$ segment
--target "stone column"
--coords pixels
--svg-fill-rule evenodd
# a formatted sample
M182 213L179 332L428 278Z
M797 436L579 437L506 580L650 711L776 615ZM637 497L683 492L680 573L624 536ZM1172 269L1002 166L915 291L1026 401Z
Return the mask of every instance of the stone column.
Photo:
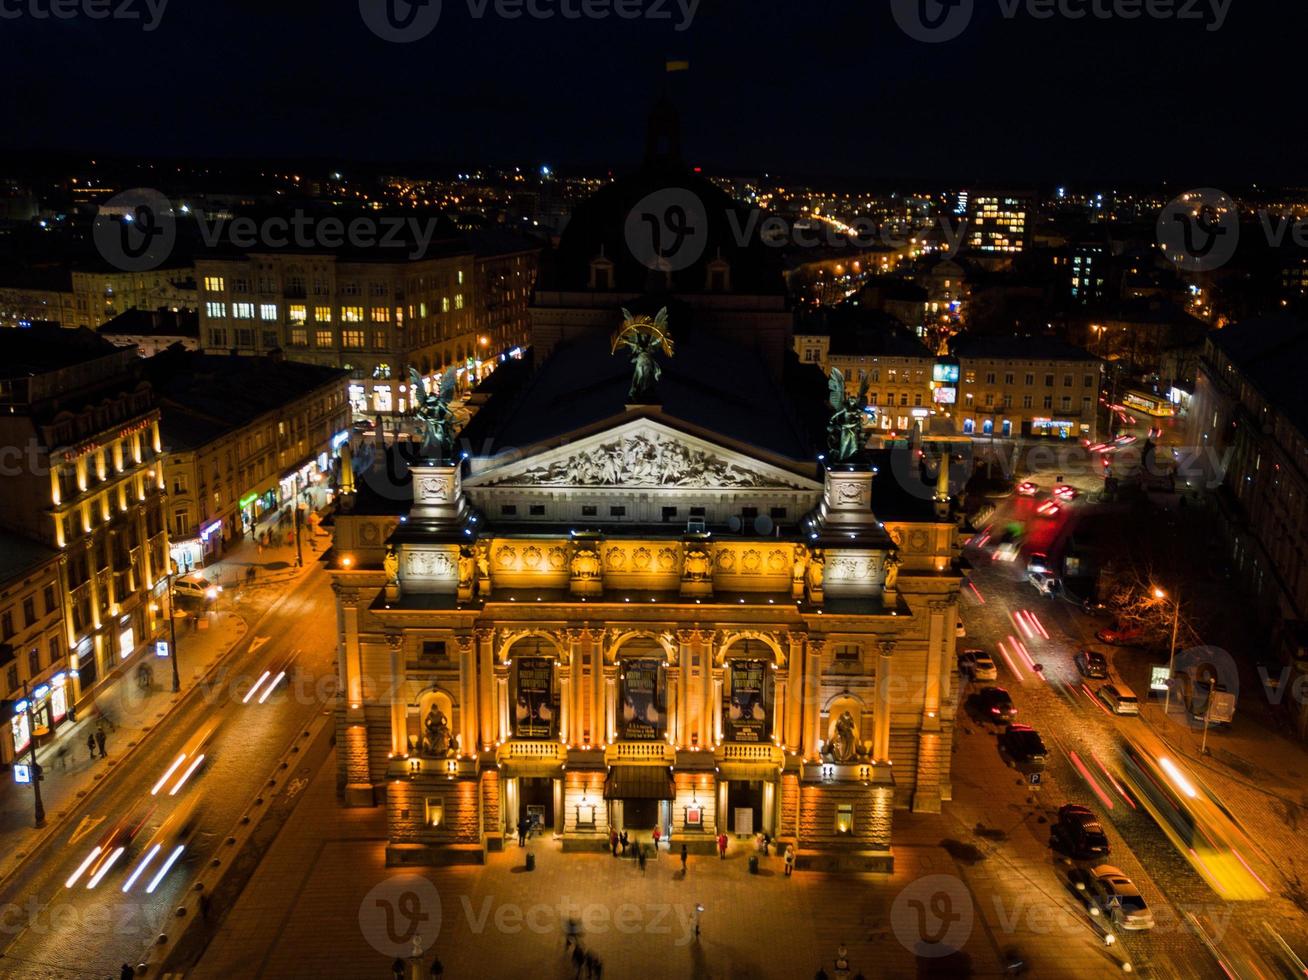
M604 723L603 684L603 666L606 635L604 630L592 630L590 638L590 662L589 715L590 745L598 746L607 742L607 734Z
M700 634L700 667L697 673L697 678L700 685L700 713L698 721L699 745L704 749L710 748L715 744L714 733L714 719L715 715L713 678L715 669L714 665L717 655L718 638L716 634L707 631Z
M676 636L678 643L677 662L679 666L678 681L678 711L676 719L675 743L679 747L689 747L695 711L692 704L690 681L692 670L694 631L688 630L678 630Z
M712 673L712 714L711 745L716 746L723 741L722 701L724 686L724 672L727 667L714 667Z
M461 755L471 755L476 752L478 739L478 708L476 660L479 636L472 634L456 636L459 660L460 700L459 711L460 723L458 729Z
M579 629L567 629L564 639L568 646L567 657L568 673L571 681L569 691L570 696L568 713L569 725L565 740L568 745L580 745L586 725L585 720L584 674L582 654L581 650L583 631Z
M606 744L616 740L616 704L617 670L616 665L606 665L604 669L604 724L602 741Z
M347 705L347 719L352 722L361 722L363 718L362 704L363 694L360 651L358 633L358 603L360 599L359 591L334 584L332 589L336 592L341 613L338 669L343 683L343 692Z
M680 747L681 741L678 735L679 721L681 704L678 696L680 669L676 667L669 667L665 671L667 716L668 721L664 739L675 747Z
M802 743L802 710L806 699L804 686L806 674L804 667L804 635L800 633L789 633L786 638L788 645L788 686L790 693L785 716L782 746L788 751L799 751Z
M573 694L573 688L572 679L566 670L559 675L559 738L563 744L570 744L570 727L572 720L571 702Z
M478 629L476 635L478 649L476 679L476 696L481 748L488 748L494 745L497 737L497 710L495 705L494 632L490 629ZM473 743L469 742L469 751L472 751Z
M404 645L404 637L402 632L387 632L386 637L389 649L389 667L388 690L390 706L391 754L395 757L408 755L408 740L405 695L405 675L403 659Z
M929 730L939 730L939 713L942 696L942 659L946 645L946 629L952 633L954 629L954 622L946 622L946 617L954 608L951 603L944 601L932 601L928 603L929 619L928 646L923 703L923 726Z
M818 760L823 740L821 724L821 692L820 688L821 660L825 644L824 639L809 637L806 644L805 687L805 738L802 751L804 757L811 760Z
M498 712L498 730L496 736L496 742L502 742L512 738L512 728L510 716L510 703L508 687L509 683L509 668L497 665L495 674Z
M892 702L891 693L893 684L892 677L892 656L895 646L895 640L878 642L879 655L876 682L876 705L874 719L872 757L873 763L884 763L890 760L890 733Z
M775 744L784 746L784 720L787 708L787 681L784 676L777 676L774 681L773 732L773 740Z

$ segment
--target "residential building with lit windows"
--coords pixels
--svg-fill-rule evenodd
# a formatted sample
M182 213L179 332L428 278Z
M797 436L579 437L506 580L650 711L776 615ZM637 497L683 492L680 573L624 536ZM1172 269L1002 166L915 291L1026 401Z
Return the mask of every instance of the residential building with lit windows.
M1050 337L991 337L962 334L951 340L952 361L943 360L934 395L957 434L972 437L1010 439L1096 441L1103 372L1102 360L1082 349Z
M1189 444L1202 451L1197 463L1207 465L1208 488L1213 490L1226 552L1238 579L1253 598L1259 616L1272 626L1272 645L1284 662L1303 672L1308 661L1308 418L1302 393L1304 363L1308 363L1308 323L1289 315L1246 321L1210 333L1204 345L1190 416ZM1300 734L1308 737L1308 707L1300 703L1298 722Z
M0 284L0 326L15 326L25 322L51 321L66 327L98 327L131 309L176 311L196 308L196 293L191 266L166 266L141 272L127 272L106 266L89 269L60 270L32 269L11 270Z
M160 429L172 559L182 571L201 567L220 557L228 544L242 539L256 524L303 502L309 514L323 505L333 492L339 448L349 439L351 425L346 372L336 368L292 362L278 355L246 358L171 349L148 361L147 371L162 414Z
M100 680L143 652L164 626L160 602L168 569L168 542L162 507L164 482L160 456L159 413L136 351L115 346L90 331L46 326L0 332L0 445L18 465L5 479L6 505L0 509L0 526L58 551L60 583L65 608L64 645L68 652L69 700L75 704Z
M950 470L901 472L889 450L827 469L821 462L829 413L821 374L795 362L781 274L766 246L738 241L727 218L731 200L676 159L674 135L653 125L645 169L602 189L576 210L557 247L544 254L529 355L496 371L492 394L463 432L457 464L401 457L408 447L393 447L387 464L359 474L357 494L342 496L327 560L337 597L341 691L337 711L338 790L346 805L385 807L389 864L483 861L524 820L559 836L564 851L604 849L611 829L645 834L657 826L696 853L712 853L715 835L765 833L797 849L799 868L889 871L893 866L897 811L937 811L951 798L950 749L959 692L955 644L960 583L958 526L950 507ZM648 193L673 185L699 195L709 215L703 256L677 269L644 268L623 246L625 217ZM652 393L633 393L631 355L613 345L626 308L651 317L664 307L675 344Z
M1014 193L988 193L973 194L970 203L966 247L985 256L1009 256L1023 252L1027 245L1029 229L1034 220L1033 199L1030 195Z
M35 739L38 745L44 744L70 716L72 688L68 673L67 626L60 569L61 555L56 549L9 532L0 532L0 765L11 766Z
M476 360L493 362L516 348L525 348L530 342L531 321L530 306L539 267L540 244L512 233L489 231L472 231L464 234L474 252L474 280L473 303L476 340Z

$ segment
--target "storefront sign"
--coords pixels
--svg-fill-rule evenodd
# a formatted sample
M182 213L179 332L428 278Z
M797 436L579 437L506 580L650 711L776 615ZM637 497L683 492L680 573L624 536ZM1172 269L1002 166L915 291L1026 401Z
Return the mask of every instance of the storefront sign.
M169 644L168 641L161 640L155 642L155 656L161 658L166 658L170 656Z
M331 447L333 451L349 441L350 435L349 430L344 430L332 436Z
M728 742L760 743L770 740L769 664L765 661L753 660L733 660L729 673L729 690L725 692L723 709L725 737Z
M50 710L53 722L57 724L65 718L67 714L67 701L65 688L61 685L53 687L50 698Z
M13 747L15 755L24 751L30 743L30 731L27 713L27 705L25 701L15 705L15 714L11 720L11 731L13 742Z
M13 767L15 782L19 784L30 784L31 780L31 776L30 765L23 763L15 763Z
M664 737L666 722L664 675L661 661L652 659L624 660L621 676L619 735L623 740L658 740Z
M201 541L207 541L209 537L221 531L222 525L222 521L216 521L200 529L200 537Z
M1166 665L1159 666L1154 664L1151 668L1150 691L1162 693L1169 689L1170 668Z
M517 685L514 719L514 733L517 738L548 738L554 735L555 712L552 697L553 660L548 658L527 657L516 661Z
M692 828L701 828L703 823L703 813L702 808L698 805L691 805L686 807L685 812L685 826Z

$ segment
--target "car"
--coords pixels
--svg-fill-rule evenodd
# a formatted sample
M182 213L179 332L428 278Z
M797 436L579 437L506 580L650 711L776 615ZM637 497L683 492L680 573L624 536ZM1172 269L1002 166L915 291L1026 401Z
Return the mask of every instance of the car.
M1108 679L1108 666L1106 658L1098 652L1082 649L1075 656L1074 663L1081 675L1090 679Z
M983 689L978 693L976 703L982 715L997 724L1006 724L1011 723L1017 712L1009 694L1005 689L997 687L988 687Z
M1155 924L1154 916L1133 881L1117 867L1105 864L1093 867L1090 871L1101 909L1108 914L1119 928L1130 930L1141 930L1152 929Z
M965 627L960 617L956 623L956 637L961 638L965 638L967 634Z
M1036 513L1041 516L1050 518L1055 517L1061 512L1060 506L1051 500L1044 502L1037 507Z
M176 597L201 601L211 601L216 598L220 588L207 580L201 575L195 573L176 579L173 583L173 592Z
M1028 496L1035 496L1039 489L1037 485L1030 481L1026 481L1016 486L1016 491L1019 495Z
M1044 552L1031 552L1027 559L1026 570L1028 573L1035 572L1050 572L1048 555Z
M375 421L367 418L359 418L352 421L352 427L357 431L370 431L375 429L376 425Z
M966 649L959 656L959 670L973 681L997 681L997 667L990 655L982 649Z
M1038 572L1033 571L1028 573L1027 579L1034 588L1043 595L1052 596L1058 591L1059 583L1057 576L1042 571Z
M1052 828L1052 836L1055 844L1071 857L1081 860L1108 856L1110 849L1102 825L1092 811L1085 806L1074 804L1064 804L1058 811L1057 819Z
M1138 715L1140 712L1138 699L1131 689L1120 683L1101 685L1098 690L1099 699L1115 714L1124 715Z
M1020 543L1013 541L1007 541L999 544L992 557L992 561L1014 562L1020 554Z
M1143 637L1143 631L1138 628L1130 628L1112 627L1100 630L1096 634L1096 638L1101 642L1116 646L1129 646L1136 645Z
M1043 771L1046 765L1047 750L1038 732L1029 725L1012 724L998 739L1001 754L1007 763L1022 772Z
M1078 495L1078 491L1072 486L1063 484L1055 487L1052 492L1054 496L1066 501L1074 500Z

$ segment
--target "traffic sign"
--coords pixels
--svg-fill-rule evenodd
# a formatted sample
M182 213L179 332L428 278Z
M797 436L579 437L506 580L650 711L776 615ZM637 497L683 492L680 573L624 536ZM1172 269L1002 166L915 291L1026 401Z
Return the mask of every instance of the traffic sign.
M170 654L168 641L164 640L160 640L155 642L155 653L158 658L167 658Z
M1042 776L1041 772L1036 771L1028 773L1028 783L1033 787L1037 787L1041 784Z
M31 781L31 770L29 764L15 763L13 767L15 782L19 784L29 784Z

